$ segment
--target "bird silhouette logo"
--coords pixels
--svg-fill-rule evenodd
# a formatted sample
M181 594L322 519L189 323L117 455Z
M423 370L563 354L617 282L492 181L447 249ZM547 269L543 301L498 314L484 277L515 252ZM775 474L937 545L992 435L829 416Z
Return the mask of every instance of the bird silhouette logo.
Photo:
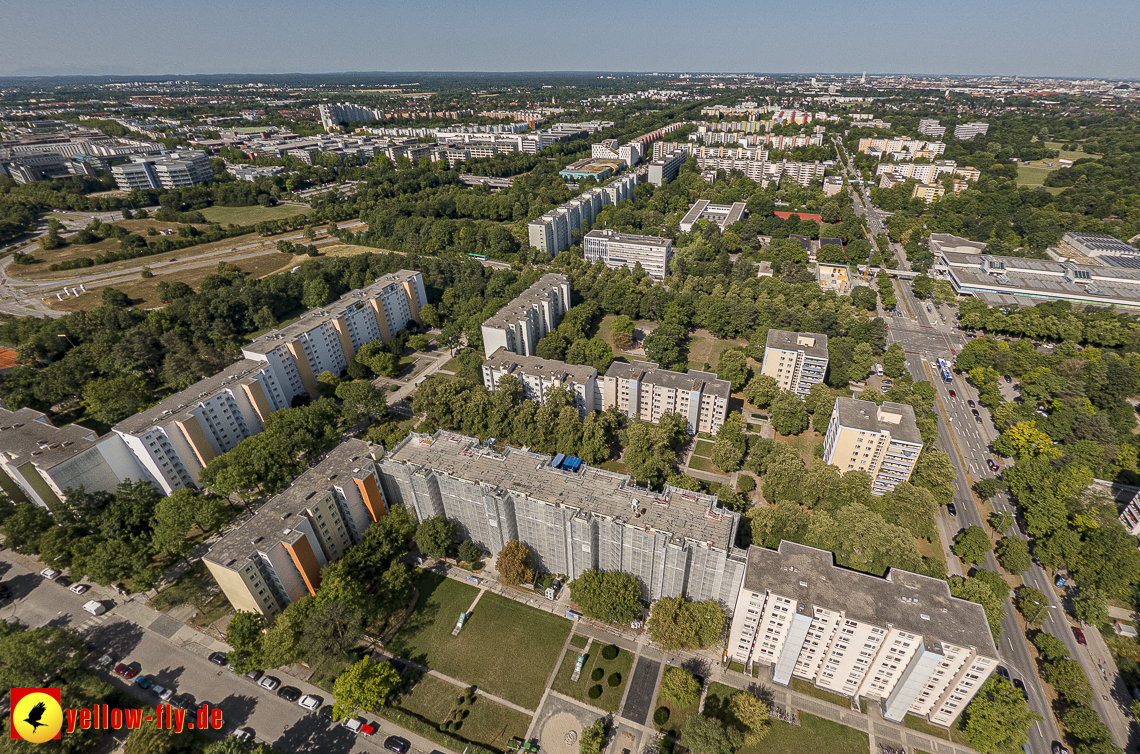
M40 743L60 738L63 721L63 713L60 700L60 688L12 688L11 695L10 735L12 739L23 740L33 743Z

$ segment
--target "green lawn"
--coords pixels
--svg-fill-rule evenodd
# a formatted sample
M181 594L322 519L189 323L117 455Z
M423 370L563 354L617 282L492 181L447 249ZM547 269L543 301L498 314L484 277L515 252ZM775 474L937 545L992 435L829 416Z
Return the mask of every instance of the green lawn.
M570 631L570 621L491 593L485 593L458 637L452 637L451 632L460 613L469 607L478 590L468 585L424 571L416 582L420 595L415 609L388 647L397 654L530 709L537 707L549 675Z
M459 358L455 357L446 362L440 369L447 372L457 373L461 366Z
M1018 177L1017 181L1018 185L1044 185L1044 180L1054 169L1047 168L1028 167L1022 164L1018 164L1017 169Z
M653 715L659 707L664 707L669 710L670 714L668 721L663 725L657 725L654 720L654 726L657 730L668 733L675 738L679 737L689 716L697 713L699 706L699 700L686 707L680 707L670 700L665 699L660 693L653 708Z
M571 638L569 644L572 648L583 649L587 646L589 639L584 636L575 634Z
M688 345L689 369L704 370L706 361L711 369L715 369L722 352L730 348L746 345L748 341L740 339L724 339L699 336L690 337Z
M470 741L500 750L505 750L511 737L524 737L531 720L527 715L476 695L474 703L460 707L469 713L454 734ZM411 691L398 699L397 706L436 725L451 719L452 710L457 709L456 700L462 693L462 689L439 679L424 675Z
M608 460L598 465L601 468L605 470L621 474L629 474L629 467L620 461L614 460Z
M815 446L823 444L823 435L810 428L800 434L793 436L785 436L778 433L774 434L776 440L790 446L799 452L802 460L809 465L815 457L814 452Z
M251 225L261 222L281 219L290 217L310 211L305 207L286 205L280 205L272 207L263 207L256 205L245 207L230 207L214 206L201 210L204 217L211 223L243 225Z
M760 744L743 747L736 754L801 754L805 752L826 752L830 754L865 754L869 749L868 734L800 711L801 725L797 726L772 719L768 734ZM738 689L714 682L710 684L705 705L705 714L729 722L735 721L726 707L728 700Z
M723 473L720 469L716 467L710 459L698 456L694 456L690 458L688 465L690 468L717 474Z
M553 690L609 712L616 712L620 704L632 668L633 656L625 650L620 650L618 656L612 661L605 660L601 653L606 644L596 641L592 645L588 656L578 681L574 683L571 678L579 653L568 650L552 685ZM596 699L590 699L588 695L589 688L597 684L602 686L603 694ZM614 671L621 675L621 684L615 687L608 685L608 679ZM604 672L602 681L592 681L592 675L595 668L602 668Z
M702 440L697 440L693 455L705 458L711 458L715 443L710 441Z
M809 695L826 702L845 708L850 708L852 700L839 694L834 693L818 687L814 684L803 679L792 677L792 690Z
M200 559L181 576L155 596L151 603L156 608L164 612L178 604L191 604L199 611L192 621L197 625L206 626L234 609Z

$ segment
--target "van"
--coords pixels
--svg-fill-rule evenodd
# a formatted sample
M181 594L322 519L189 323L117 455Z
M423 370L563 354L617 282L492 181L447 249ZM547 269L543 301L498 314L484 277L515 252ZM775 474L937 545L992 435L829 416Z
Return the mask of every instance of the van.
M882 365L878 363L874 365L876 375L881 377L883 374L883 369Z
M93 600L83 604L83 609L90 614L98 616L103 614L108 610L102 602Z

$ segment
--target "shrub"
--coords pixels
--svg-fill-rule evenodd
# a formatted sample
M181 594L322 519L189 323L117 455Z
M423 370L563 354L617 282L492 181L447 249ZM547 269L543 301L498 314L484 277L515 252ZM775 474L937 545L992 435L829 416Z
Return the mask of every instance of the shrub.
M588 695L590 699L597 699L602 695L603 691L601 685L595 685L590 687L588 691Z
M612 644L605 647L602 651L602 657L607 660L613 660L619 655L619 648Z
M460 696L456 698L456 705L461 705L465 703L465 698L464 696Z
M465 691L465 695L469 697L475 695L477 687L473 685L468 687L467 687Z
M670 720L670 712L668 708L663 705L656 710L653 716L653 720L656 725L661 726L665 725Z
M591 680L596 682L601 680L604 675L604 670L601 668L595 668L591 674Z
M459 723L453 721L448 724L448 732L454 732L459 728Z
M662 738L659 747L659 754L672 754L673 748L673 740L667 735Z
M459 714L460 719L466 719L470 713L470 711L468 710L462 710Z
M474 695L470 695L472 696L467 697L466 702L467 705L473 705L477 697Z
M610 687L615 688L620 685L622 681L622 677L620 673L615 672L608 677L607 682Z

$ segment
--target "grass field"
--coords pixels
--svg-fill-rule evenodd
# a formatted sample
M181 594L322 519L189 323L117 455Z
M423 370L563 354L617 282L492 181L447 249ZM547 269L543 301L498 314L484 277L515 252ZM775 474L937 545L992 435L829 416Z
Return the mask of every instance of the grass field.
M741 748L737 754L800 754L804 752L826 752L830 754L865 754L869 749L869 740L867 734L831 721L801 712L799 726L775 720L771 721L768 734L761 743ZM734 725L735 720L727 708L728 700L738 689L714 682L709 685L705 706L705 714Z
M361 254L393 253L402 254L402 252L397 252L365 246L352 244L333 243L329 245L321 247L321 257L330 257L353 256Z
M225 225L231 224L240 225L253 225L260 222L282 219L309 212L309 208L295 205L280 205L272 207L262 207L258 205L243 207L230 207L214 206L201 210L202 215L210 222Z
M460 613L469 607L478 592L474 587L424 571L417 580L419 596L415 609L388 647L395 653L464 682L472 684L529 709L536 709L551 670L570 631L570 621L490 593L485 593L459 636L453 638L450 633Z
M698 456L694 456L690 458L688 465L689 468L716 474L724 473L712 463L711 459Z
M625 650L620 650L618 656L612 661L605 660L601 653L606 644L596 641L592 645L584 667L577 682L572 682L571 678L579 653L571 651L567 652L552 685L553 690L609 712L616 712L620 704L632 668L633 656ZM597 684L602 686L603 694L596 699L590 699L588 695L589 688ZM608 686L608 679L613 672L621 674L621 684L615 687ZM595 668L603 668L604 674L601 681L592 681L592 675Z
M608 460L598 465L599 467L605 470L621 474L629 474L629 467L625 464L616 460Z
M477 695L473 704L461 707L469 713L462 721L456 734L475 743L501 750L506 748L511 737L525 735L530 721L526 715ZM452 711L456 706L456 700L463 690L444 681L425 675L413 688L398 701L399 707L422 718L437 724L448 720Z
M785 436L775 432L775 439L779 442L783 443L797 450L800 454L805 464L810 464L815 457L814 452L815 446L822 445L823 439L823 435L812 429L808 429L799 435L791 436Z
M693 453L694 456L699 456L705 458L711 458L715 443L705 440L697 440Z
M192 605L199 611L192 621L197 625L202 626L208 625L232 610L231 605L200 559L187 571L170 585L155 596L151 602L152 606L164 612L177 605L184 604Z
M706 334L695 335L691 337L688 345L689 369L703 370L707 362L711 369L715 369L722 352L730 348L747 345L747 341L740 339L722 339Z
M686 707L680 707L670 700L664 699L660 692L653 709L654 715L659 707L664 707L669 710L670 715L668 721L663 725L658 725L654 721L654 726L658 731L666 732L678 738L689 716L698 712L699 700Z
M576 634L571 637L569 644L571 648L584 649L587 645L589 641L587 637Z
M1018 185L1044 186L1044 181L1048 174L1060 169L1059 159L1063 158L1075 161L1079 159L1096 158L1096 155L1091 155L1081 151L1074 151L1060 150L1062 144L1055 142L1045 142L1048 147L1059 150L1059 157L1042 160L1035 160L1026 165L1023 161L1017 163ZM1055 193L1063 189L1049 189ZM1052 162L1052 166L1047 165Z

